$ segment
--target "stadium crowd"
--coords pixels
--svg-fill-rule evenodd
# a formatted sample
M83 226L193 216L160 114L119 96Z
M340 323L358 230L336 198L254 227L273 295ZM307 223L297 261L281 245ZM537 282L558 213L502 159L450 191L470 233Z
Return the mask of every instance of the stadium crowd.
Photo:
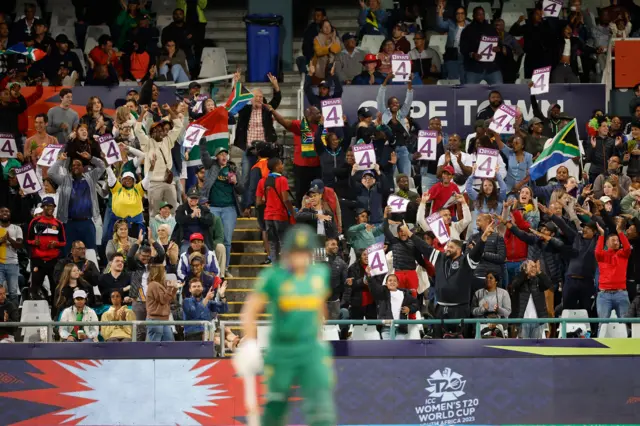
M304 38L304 56L296 61L306 76L305 92L309 103L301 120L291 120L277 112L282 97L277 79L269 75L274 95L268 104L258 89L234 113L221 112L195 81L173 105L159 104L157 81L189 82L193 68L187 64L197 56L203 15L188 8L193 2L178 0L173 23L162 32L165 49L155 60L125 59L145 52L148 25L143 4L130 0L117 18L118 30L101 40L86 76L68 50L68 40L49 40L46 58L34 62L26 55L0 55L5 62L0 100L0 269L0 321L19 321L19 305L27 300L48 300L53 320L112 321L185 319L208 321L230 309L226 298L232 237L238 216L257 217L267 252L263 265L278 261L283 234L292 222L305 223L316 229L325 246L315 260L330 264L332 292L327 302L330 319L474 318L543 318L559 316L564 309L584 309L593 317L637 315L636 283L640 284L640 251L631 249L640 242L640 86L636 84L629 117L609 117L595 110L585 140L571 139L572 116L556 104L543 114L533 96L535 117L527 122L518 110L514 134L498 134L489 128L494 114L503 103L500 91L491 91L488 107L478 111L472 135L446 134L439 118L431 118L428 129L420 129L410 116L414 85L461 77L463 82L509 83L515 53L525 51L525 78L538 67L553 66L552 82L592 81L600 71L603 42L588 50L587 44L612 36L621 26L628 37L636 11L617 6L601 10L595 29L583 24L579 0L558 19L543 18L540 6L510 30L511 38L496 18L488 25L482 8L474 9L472 23L460 18L465 9L440 1L437 8L438 29L449 33L445 58L427 47L426 32L414 31L415 49L409 50L415 72L402 101L385 93L392 80L390 53L408 50L405 36L422 11L409 7L390 13L380 9L378 0L362 3L359 35L391 34L378 55L360 55L353 34L337 35L322 9L317 10ZM28 131L27 107L42 95L42 83L74 75L86 84L111 78L109 85L130 75L141 84L120 100L114 117L106 114L100 97L91 97L81 118L73 109L73 88L60 89L60 104L34 117L35 134ZM341 96L343 84L378 85L377 108L362 107L340 127L325 128L319 101ZM205 137L186 149L186 132L194 124L213 126L221 121L236 123L234 146L244 153L231 159L228 146L211 147ZM131 341L131 326L59 327L59 338L65 341ZM549 140L574 146L577 154L550 177L529 178L532 167L550 155L544 144ZM47 25L34 18L31 4L10 28L9 39L37 46L46 38ZM549 329L543 323L507 328L489 325L482 332L486 337L539 337ZM479 62L477 47L480 34L498 35L500 41L495 62ZM175 337L171 326L138 327L137 340L168 341ZM423 160L417 146L419 130L435 131L436 160ZM469 337L472 332L461 326L424 328L425 337ZM293 134L293 168L283 156L274 123ZM499 151L486 178L478 178L479 158L483 149ZM206 338L203 326L188 326L179 332L187 341ZM355 161L358 150L371 145L376 160L365 167ZM216 341L233 350L240 337L224 329ZM385 257L369 265L370 249L381 242ZM14 341L15 329L0 327L0 341ZM36 85L36 93L25 98L20 91L24 81ZM187 163L197 146L202 165ZM88 3L77 2L77 13L89 13ZM399 328L395 338L407 337L407 330ZM113 151L100 148L113 138ZM342 328L340 338L348 338L349 328ZM434 233L432 217L441 221ZM384 264L389 273L375 273ZM6 14L0 37L8 27Z

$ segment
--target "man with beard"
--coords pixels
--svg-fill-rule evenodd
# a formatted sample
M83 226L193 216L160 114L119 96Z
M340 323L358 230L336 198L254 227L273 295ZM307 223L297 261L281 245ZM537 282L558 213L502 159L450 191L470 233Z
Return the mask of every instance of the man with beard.
M489 85L502 84L503 80L499 67L496 61L488 62L481 61L482 56L491 56L484 52L479 52L480 41L483 36L492 37L497 37L498 35L494 27L485 20L485 13L483 7L477 7L473 9L473 22L464 28L460 36L460 53L464 59L464 71L462 82L464 84L478 84L484 79ZM499 46L495 45L492 50L495 54L501 50Z
M186 321L211 321L214 313L224 313L228 312L228 305L226 295L225 295L227 284L223 283L217 291L212 285L206 294L203 298L203 287L200 278L192 278L189 282L189 290L192 296L184 299L183 306L183 319ZM204 330L204 325L189 325L184 328L185 341L199 341L203 340Z
M86 281L92 288L99 284L100 274L98 267L93 261L86 259L86 245L81 241L77 240L72 243L70 255L58 261L54 270L54 278L56 283L58 283L64 269L67 264L72 263L76 265L80 272L80 277Z
M489 105L483 109L477 112L476 120L485 120L493 118L496 110L503 104L503 100L500 91L494 90L490 92L488 100L489 100Z
M279 113L269 106L275 120L286 129L293 133L294 137L294 165L293 172L296 177L295 184L296 206L301 206L302 200L312 181L321 177L320 159L315 149L314 140L322 114L315 105L305 109L303 120L294 120L286 119Z
M70 42L68 38L65 34L59 34L55 40L56 46L51 48L51 52L43 61L44 72L48 80L54 80L58 78L58 72L61 66L69 69L69 73L76 71L80 80L84 80L84 70L82 64L75 52L70 51L69 44Z
M191 40L193 36L191 28L185 24L184 13L182 9L177 8L173 12L173 22L163 29L161 38L163 47L165 45L167 40L174 40L179 49L187 53L192 54L191 48L192 44Z
M14 168L12 168L4 175L7 179L6 183L9 188L0 191L0 205L6 206L12 213L12 223L22 227L26 231L26 226L30 221L32 217L31 212L37 205L40 201L40 197L37 193L25 195L19 185Z
M553 138L562 128L560 116L561 114L561 106L558 104L551 104L547 112L547 117L544 116L536 99L535 95L531 95L531 102L534 115L536 118L540 119L543 127L541 134L547 138Z
M494 232L493 223L490 223L472 249L463 255L462 249L463 243L458 240L449 240L443 254L430 246L419 237L411 232L405 224L400 227L402 233L408 236L422 254L434 267L436 272L434 286L436 290L436 319L462 319L470 317L471 284L474 280L474 271L482 259L485 244L490 235ZM437 326L436 333L440 338L443 330Z
M407 206L406 212L402 213L395 213L391 215L391 219L395 221L400 221L404 220L408 223L416 223L416 216L420 197L418 193L410 190L409 181L409 177L403 173L396 176L396 190L394 194L402 198L409 200L409 204Z
M22 230L19 226L10 224L11 212L7 207L0 207L0 289L5 282L8 287L8 296L10 300L17 302L20 296L19 289L19 278L20 274L17 250L23 247L23 234Z

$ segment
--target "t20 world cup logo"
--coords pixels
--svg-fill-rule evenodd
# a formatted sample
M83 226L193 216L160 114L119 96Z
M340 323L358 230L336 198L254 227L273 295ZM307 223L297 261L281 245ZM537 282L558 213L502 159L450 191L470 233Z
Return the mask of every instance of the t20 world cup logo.
M435 398L440 398L440 402L446 402L458 400L461 396L465 395L464 388L467 380L463 380L463 376L453 371L449 368L446 368L441 371L437 369L427 380L430 386L425 389L431 394L428 396Z

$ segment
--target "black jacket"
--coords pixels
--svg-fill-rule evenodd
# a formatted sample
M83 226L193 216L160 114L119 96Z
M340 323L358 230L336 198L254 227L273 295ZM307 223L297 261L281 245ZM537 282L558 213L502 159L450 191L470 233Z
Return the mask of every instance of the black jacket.
M330 269L330 281L332 293L327 300L330 301L341 300L343 294L348 271L348 266L344 260L338 255L332 255L327 257L328 262L327 262Z
M435 281L431 284L435 286L437 300L444 303L468 306L471 300L471 287L473 283L474 271L482 259L482 254L486 244L480 239L471 250L462 253L462 255L456 259L451 259L425 242L419 237L414 234L411 238L420 252L435 267Z
M550 138L554 137L560 130L560 120L553 120L550 115L551 105L547 113L546 117L541 110L538 102L535 95L531 95L530 98L534 116L540 119L542 122L543 127L542 134L547 137Z
M383 221L383 229L386 241L389 241L389 249L393 254L393 269L399 271L405 271L416 270L416 261L420 261L424 265L423 259L412 238L403 241L397 237L390 231L388 218Z
M490 235L485 243L485 248L482 255L482 259L475 270L475 277L486 277L487 273L491 273L495 276L502 276L502 267L506 260L506 248L503 237L495 232ZM481 238L481 233L477 233L473 238L474 243L477 244Z
M578 67L578 52L589 55L596 53L596 49L586 44L578 37L571 36L570 41L571 45L570 52L570 65L573 72L577 77L580 73ZM554 66L558 66L559 62L564 50L564 45L565 41L564 37L560 37L556 42L553 62Z
M315 38L319 33L319 26L314 21L309 24L305 30L303 36L302 52L307 61L311 61L315 54L314 46L314 42Z
M369 284L372 295L376 303L377 309L377 315L378 319L394 320L392 309L390 291L383 283L386 275L378 275L369 279ZM416 298L412 296L410 291L405 289L397 289L396 291L403 293L403 298L402 307L408 307L411 315L417 312L419 308L419 304ZM398 331L406 334L408 329L407 325L402 325L398 327ZM401 312L398 319L403 320L408 319L408 315Z
M303 208L297 213L296 218L296 223L306 224L310 226L314 229L318 228L317 227L317 210L309 208ZM323 209L323 213L331 217L331 221L324 221L325 230L325 234L327 238L337 238L338 236L336 221L329 209Z
M598 239L596 235L591 239L586 239L576 231L576 229L568 224L564 218L552 214L551 220L559 227L567 241L567 246L571 247L567 254L569 259L566 275L569 276L581 277L585 279L593 279L595 275L597 263L595 257L595 249Z
M209 209L204 208L200 208L201 214L199 218L190 217L193 212L188 203L184 203L177 208L175 217L176 221L176 225L170 239L180 246L184 241L188 241L189 236L193 233L196 228L201 228L198 232L202 233L205 239L205 245L209 248L213 249L213 242L209 230L213 225L214 221L213 216ZM189 228L192 232L187 233Z
M246 150L247 146L248 129L253 106L252 104L248 104L239 111L238 115L235 140L234 145L242 150ZM262 122L264 130L265 138L267 142L277 142L277 136L273 122L273 115L266 106L262 106ZM282 96L280 91L275 91L273 94L273 98L269 103L273 109L277 109L281 102Z
M19 186L12 188L4 180L3 183L0 187L0 205L8 208L11 212L11 224L29 224L32 218L31 212L41 200L38 193L30 194L22 197L19 192Z
M519 302L518 305L519 309L517 313L517 318L523 318L530 296L532 297L538 318L547 318L548 316L544 292L553 288L552 284L549 278L546 274L542 273L532 278L527 276L525 272L521 272L512 282L513 289Z
M96 132L96 127L97 119L90 114L86 114L80 118L80 124L86 124L88 127L89 137L91 138L96 134L100 136L102 135ZM104 134L112 134L114 121L109 115L103 114L103 120L105 124L106 129Z
M536 236L521 230L516 226L512 226L510 230L517 238L528 244L528 259L535 261L540 260L543 273L552 281L554 286L563 281L565 271L565 267L562 255L564 251L564 244L559 238L553 237L548 243Z
M460 52L463 56L464 60L464 70L478 73L499 71L499 67L496 61L492 62L479 62L472 57L472 53L477 53L482 36L498 37L498 35L493 26L486 21L479 23L474 21L462 31L460 38Z
M75 264L82 273L82 278L92 287L99 285L100 273L96 264L92 261L85 259L78 262L73 262L72 254L58 261L54 269L54 279L56 283L59 282L60 278L65 266L70 263Z
M18 307L12 302L7 299L4 304L0 304L0 324L4 322L4 312L8 313L8 322L20 322L20 317ZM0 337L4 335L16 335L17 327L0 327Z
M21 95L20 95L17 102L10 101L7 105L0 105L0 133L9 133L15 136L14 137L18 150L22 152L23 149L21 141L21 136L18 125L18 117L28 108L25 98Z
M43 59L44 72L46 76L49 80L54 80L58 78L58 70L63 63L66 68L69 68L70 72L75 71L78 73L79 80L84 80L84 70L80 61L76 53L69 50L62 54L60 53L58 49L54 47L50 55Z
M618 148L615 145L615 140L610 137L603 138L599 136L596 136L596 147L592 147L590 140L588 139L584 145L586 155L586 159L585 163L590 163L589 175L594 176L604 173L607 169L607 164L610 157L614 155L619 155L622 159L624 153L620 153Z
M176 43L178 48L186 52L190 52L192 44L190 38L189 40L188 35L192 33L190 26L185 23L180 27L173 22L162 30L161 39L162 45L164 46L168 40L172 40Z
M58 321L58 315L65 309L74 305L73 294L75 290L84 290L87 294L86 305L92 308L96 306L94 291L93 287L83 280L79 280L75 289L67 286L60 290L58 288L54 289L52 310L51 314L54 321ZM108 301L109 301L108 296L106 296Z
M339 181L338 176L340 173L339 171L346 162L346 152L350 146L351 138L351 134L350 127L345 123L345 128L332 128L331 131L336 133L338 137L342 137L342 141L336 150L334 151L328 146L323 143L322 139L322 135L324 128L323 124L319 124L314 140L315 150L320 160L322 179L326 186L337 189ZM346 186L348 176L341 175L346 180L340 183Z
M355 263L349 266L347 273L347 279L353 278L352 285L345 285L345 289L342 296L341 307L362 307L363 299L362 294L364 290L369 291L368 285L365 281L366 277L365 269L361 264L358 258Z
M311 82L311 77L307 74L305 78L304 88L304 92L308 102L310 105L315 106L319 109L321 109L321 101L326 99L341 98L343 91L342 86L339 79L337 75L326 79L333 81L333 93L330 92L328 96L324 97L314 94Z
M509 31L512 36L522 36L524 41L523 49L526 54L525 59L525 67L530 70L552 65L553 55L556 45L555 35L557 32L552 29L546 19L535 26L532 21L528 20L523 26L516 22Z

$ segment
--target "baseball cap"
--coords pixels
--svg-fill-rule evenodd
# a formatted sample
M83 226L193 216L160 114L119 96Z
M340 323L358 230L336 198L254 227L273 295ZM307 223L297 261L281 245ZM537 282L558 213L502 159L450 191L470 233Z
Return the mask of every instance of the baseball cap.
M135 182L135 176L132 172L128 171L122 175L122 179L127 178L127 177L132 178Z
M553 222L549 221L545 223L544 226L546 228L551 232L556 233L558 232L558 228Z
M352 39L356 39L356 37L355 33L351 32L346 32L348 33L343 34L342 39L343 43L347 41L348 40Z
M195 198L199 199L200 197L200 190L196 187L194 186L188 191L187 196L189 198Z
M321 87L330 88L330 83L325 80L321 81L318 85L318 87Z
M208 198L206 197L201 197L199 200L199 204L202 205L209 204L210 202Z
M455 170L453 166L449 165L445 166L444 166L442 170L443 173L446 172L452 175L456 174L455 173Z
M165 201L162 201L159 206L159 210L163 208L168 207L171 209L173 209L173 206L169 203Z
M49 205L56 206L56 204L53 198L51 197L46 197L42 200L41 204L42 206Z
M324 191L325 186L322 180L320 179L314 179L311 183L308 193L318 193L322 194Z
M36 215L41 214L43 213L43 209L41 207L37 207L34 211L33 214Z
M60 34L55 38L56 43L69 44L69 40L67 36L64 34Z
M366 208L357 208L355 211L356 216L360 216L359 215L366 212L367 214L371 214L370 213Z
M369 175L375 178L376 177L374 171L370 170L365 170L362 175L362 177L364 177L368 175Z
M216 156L223 152L229 153L227 152L229 152L227 148L222 147L218 147L215 151L214 156Z
M192 233L189 239L190 241L199 240L204 241L204 238L202 234L200 233Z
M367 107L360 107L357 112L358 116L360 116L366 118L373 117L373 112L371 108Z
M537 117L533 117L528 123L529 126L531 126L535 124L539 124L542 123L542 120Z
M83 290L75 290L73 294L73 298L75 299L79 298L86 299L87 297L87 293Z
M201 84L196 81L191 81L193 82L189 83L188 89L199 88L201 88Z
M600 199L600 201L604 203L610 202L613 200L608 196L602 196Z

